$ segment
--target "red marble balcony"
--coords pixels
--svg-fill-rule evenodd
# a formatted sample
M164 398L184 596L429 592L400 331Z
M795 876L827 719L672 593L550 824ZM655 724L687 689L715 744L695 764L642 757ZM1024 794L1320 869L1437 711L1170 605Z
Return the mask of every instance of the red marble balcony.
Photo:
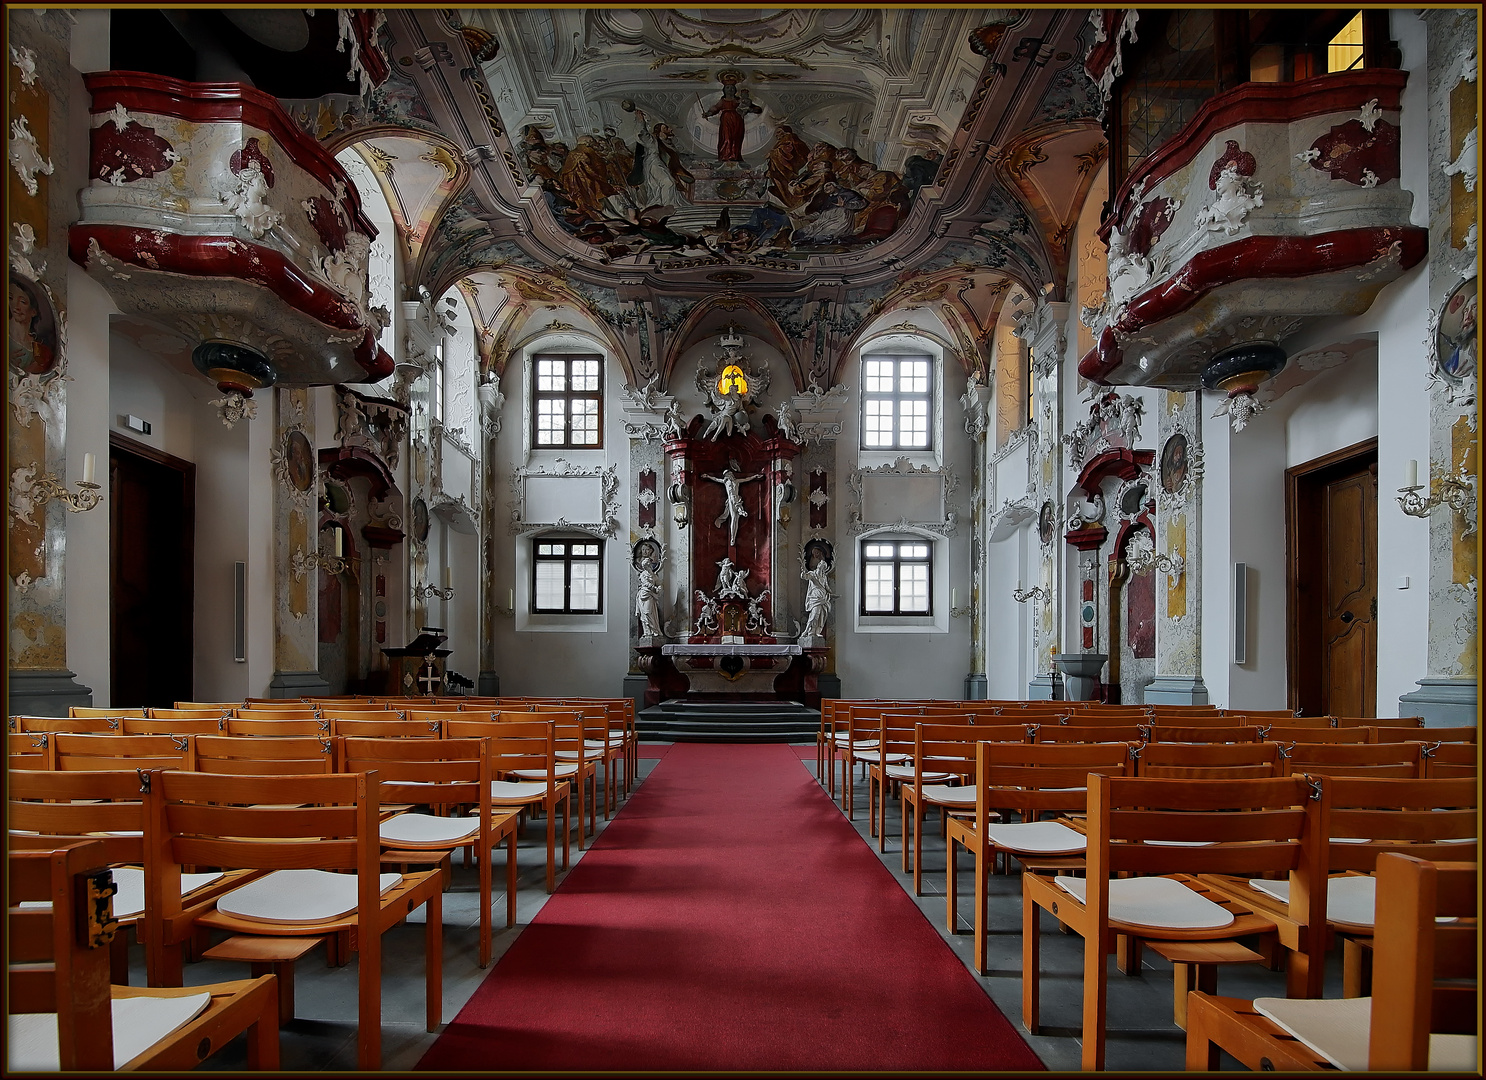
M223 388L247 395L266 384L302 386L379 380L392 372L394 362L376 343L386 313L370 309L366 260L377 231L364 214L356 190L332 154L299 129L270 95L238 84L194 84L145 73L110 71L84 77L93 100L89 182L80 194L81 216L68 235L70 255L106 288L123 311L148 319L191 342L195 365Z
M1316 319L1362 313L1380 290L1425 256L1428 230L1408 224L1414 195L1400 186L1399 98L1408 74L1394 69L1371 68L1289 83L1246 83L1207 102L1181 133L1137 164L1118 191L1104 226L1109 247L1109 285L1102 308L1083 312L1097 343L1080 361L1079 373L1100 384L1151 385L1179 391L1204 386L1241 396L1284 365L1283 341Z

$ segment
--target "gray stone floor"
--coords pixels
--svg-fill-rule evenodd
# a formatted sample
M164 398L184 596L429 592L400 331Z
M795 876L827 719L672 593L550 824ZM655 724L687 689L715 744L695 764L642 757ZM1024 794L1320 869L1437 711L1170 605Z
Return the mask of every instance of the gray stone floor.
M1021 889L1017 875L992 877L988 976L975 976L971 963L972 878L965 858L960 858L960 925L953 935L945 929L945 848L935 818L925 824L924 895L915 899L921 912L1051 1071L1075 1071L1079 1069L1082 939L1059 931L1052 919L1044 919L1042 939L1042 1033L1032 1037L1021 1030ZM443 1018L449 1023L548 899L544 886L545 832L539 818L525 828L519 854L518 926L503 931L504 891L492 896L496 919L492 969L477 966L478 894L474 872L456 861L453 887L444 894ZM317 950L296 966L296 1016L281 1032L282 1068L287 1071L356 1070L356 960L332 970ZM1107 1055L1109 1070L1139 1072L1182 1070L1186 1036L1173 1024L1171 966L1146 949L1142 974L1127 978L1111 966ZM383 1070L404 1071L414 1066L438 1036L424 1029L423 931L421 913L384 935L383 1022ZM1284 996L1284 976L1255 965L1223 969L1219 977L1219 992L1239 997ZM911 895L911 875L901 872L897 804L889 805L886 851L879 858ZM245 965L204 961L186 967L187 983L198 984L245 977ZM235 1071L246 1067L241 1038L201 1065L206 1070ZM867 834L865 785L858 780L854 827L876 852L878 841ZM1339 957L1329 957L1327 996L1340 996ZM132 983L144 983L142 949L134 947ZM641 782L657 762L641 760ZM814 774L813 755L801 765ZM574 844L573 865L583 856Z

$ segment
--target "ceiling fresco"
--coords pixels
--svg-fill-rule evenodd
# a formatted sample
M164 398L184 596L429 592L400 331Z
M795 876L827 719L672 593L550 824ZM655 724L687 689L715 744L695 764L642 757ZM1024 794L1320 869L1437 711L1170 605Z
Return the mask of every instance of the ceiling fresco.
M1061 300L1069 277L1069 239L1103 165L1102 94L1083 66L1100 33L1088 11L1055 9L551 9L506 7L387 10L374 27L381 68L368 90L284 102L299 123L337 153L351 146L371 165L398 221L410 229L405 275L438 293L457 284L474 303L487 366L550 310L581 310L619 344L635 379L663 373L697 300L723 301L768 315L797 352L799 379L831 380L826 357L898 310L934 304L969 348L989 336L1010 283Z

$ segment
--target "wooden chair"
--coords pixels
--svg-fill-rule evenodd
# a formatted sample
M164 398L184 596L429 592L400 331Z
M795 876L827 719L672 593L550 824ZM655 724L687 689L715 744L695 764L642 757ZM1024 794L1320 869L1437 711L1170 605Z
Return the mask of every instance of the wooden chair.
M847 708L845 740L836 743L842 764L842 801L849 820L854 818L854 788L853 773L856 766L869 767L872 763L884 760L880 749L881 719L884 711L895 711L890 705L867 705L853 704ZM907 760L906 754L900 753L887 759L891 764L901 764Z
M1127 723L1103 725L1067 725L1043 723L1032 727L1030 741L1037 744L1064 743L1080 743L1143 742L1151 730L1148 725Z
M55 733L50 736L51 768L58 770L107 771L164 768L185 768L189 758L189 737L157 734L141 735L106 735Z
M893 788L905 780L912 780L914 773L912 761L917 724L927 719L941 724L957 722L969 727L969 717L962 714L942 714L926 716L921 712L904 713L895 711L885 711L879 716L877 760L868 759L867 775L868 791L869 833L878 837L880 853L886 851L886 804ZM936 773L924 779L931 783L947 783L952 777L947 774ZM907 838L904 832L902 839L905 845Z
M381 1067L381 1011L382 934L425 904L426 1029L436 1031L442 1019L442 877L438 869L382 877L380 864L378 778L376 773L285 776L247 776L151 770L146 802L147 948L169 941L191 924L229 932L228 946L242 937L288 939L338 934L353 935L358 959L358 1069L375 1071ZM207 910L184 907L179 894L183 864L274 870L218 900ZM310 914L304 904L323 889L331 895ZM296 957L304 950L291 940L285 950ZM286 803L307 804L285 810Z
M518 812L492 808L490 761L487 742L481 739L443 739L437 740L346 738L340 756L344 769L353 772L374 772L380 777L383 802L407 802L427 807L432 813L411 812L394 815L379 823L384 863L425 860L446 863L456 848L473 846L478 853L480 908L479 967L489 966L492 949L491 906L493 849L503 842L507 844L506 865L507 928L516 925ZM452 816L454 809L472 805L475 817Z
M1219 726L1199 725L1193 726L1157 725L1149 728L1149 740L1153 742L1183 743L1232 744L1249 743L1263 741L1260 733L1263 729L1250 726Z
M1092 773L1128 776L1132 767L1130 742L1033 745L981 743L976 746L975 812L972 818L954 818L947 822L946 916L951 934L958 931L956 845L962 845L973 855L975 876L974 965L983 975L987 968L988 915L987 910L989 877L998 855L1003 853L1044 869L1081 867L1086 840L1063 823L1043 820L1045 815L1082 811L1087 804L1086 783ZM1005 820L1014 814L1020 821Z
M371 719L343 719L331 716L331 736L395 738L439 738L441 733L442 720L423 720L415 721L398 718Z
M1452 777L1475 777L1478 772L1478 749L1474 743L1447 743L1425 744L1421 752L1423 759L1425 778Z
M305 698L276 698L246 697L243 702L243 706L252 709L271 709L280 708L293 709L314 708L313 703Z
M1295 742L1311 744L1359 744L1369 742L1369 729L1356 727L1350 728L1310 728L1276 724L1271 726L1267 724L1248 729L1257 733L1260 739L1283 744Z
M1413 729L1417 735L1418 729L1425 727L1425 719L1421 716L1390 718L1362 717L1351 717L1331 716L1332 726L1337 727L1375 727L1379 726L1405 728ZM1474 727L1465 730L1475 731Z
M1238 743L1153 742L1134 748L1138 775L1150 778L1220 779L1265 778L1281 775L1278 747L1275 743L1258 742Z
M818 773L832 798L836 799L836 765L838 758L851 748L852 742L850 719L852 707L866 707L873 703L853 700L837 700L828 707L825 701L822 705L822 720L826 745L822 750L823 757L819 759L825 771ZM871 737L863 735L863 743ZM849 767L843 765L843 771Z
M488 738L491 774L491 806L499 808L529 809L540 806L545 812L547 842L546 889L549 894L555 890L556 858L556 814L560 804L563 817L562 836L563 870L569 866L571 823L571 787L568 782L558 779L554 722L542 719L506 719L524 714L501 712L502 719L491 721L448 719L443 722L445 739ZM518 772L543 774L540 780L516 778Z
M276 980L272 976L180 989L147 989L109 984L110 943L118 929L109 909L113 887L103 843L84 841L47 850L10 850L8 857L8 1007L7 1072L78 1070L98 1072L186 1070L193 1067L245 1031L249 1068L277 1070L280 1062ZM115 1024L123 1018L128 1041L115 1043Z
M231 717L227 720L224 735L235 736L268 737L272 738L295 737L330 737L330 720L323 718L293 719L248 719Z
M252 707L248 708L239 707L232 713L235 718L246 720L316 720L320 714L316 709L307 706L297 707L267 708Z
M241 701L229 702L209 702L175 701L173 704L175 709L200 710L225 710L230 711L245 707L245 703Z
M1221 711L1226 716L1232 718L1257 718L1281 721L1300 715L1296 710L1286 709L1267 710L1245 709L1225 709Z
M576 817L578 825L580 850L587 847L587 837L596 832L596 807L598 800L596 753L587 746L590 721L583 711L571 709L557 710L539 707L534 713L538 718L552 720L554 727L555 777L572 783L577 795ZM540 766L530 770L512 770L511 775L519 780L544 781L547 774ZM602 730L607 731L605 719Z
M1096 708L1075 707L1063 714L1065 724L1082 726L1133 724L1148 723L1151 714L1146 706L1123 706L1101 705ZM1068 703L1075 706L1082 706L1087 703Z
M114 912L123 932L115 939L112 976L114 982L123 986L129 983L128 931L137 929L143 917L146 890L143 878L145 817L139 774L133 771L112 770L108 771L29 772L25 775L10 774L7 814L11 848L53 846L79 838L100 838L106 865L116 866ZM183 876L182 883L188 903L203 903L239 885L253 875L249 870L230 873L208 872ZM161 950L146 950L148 984L161 985L162 972L155 967ZM169 946L177 952L173 966L180 967L179 951L184 943L178 939Z
M49 751L50 732L8 732L8 767L12 769L33 770L47 770L51 768Z
M1153 714L1149 722L1154 727L1177 727L1189 729L1199 727L1228 728L1248 725L1244 716L1224 715L1219 709L1208 712L1195 712L1188 714L1174 714L1167 712L1158 712Z
M122 719L115 717L55 717L11 716L9 720L9 730L21 732L61 732L79 734L100 734L117 733L122 725Z
M342 708L331 705L320 709L320 717L334 721L362 721L379 722L396 720L421 719L426 724L429 718L425 717L411 717L411 710L400 710L388 705L372 707L362 705L354 708ZM444 714L440 713L431 719L441 719Z
M1152 717L1158 721L1163 718L1169 717L1174 718L1176 723L1187 723L1187 718L1216 715L1222 711L1214 704L1196 705L1180 705L1153 703L1145 705Z
M1317 775L1416 778L1422 775L1422 743L1362 744L1287 743L1278 743L1282 761L1288 774L1312 773Z
M202 735L193 739L188 771L245 775L283 775L328 774L334 771L335 761L330 740L319 736L266 737L233 735Z
M146 710L142 708L111 708L70 706L68 716L74 718L117 718L121 719L125 717L142 718L146 717Z
M1335 718L1330 716L1293 716L1285 715L1276 717L1256 715L1252 716L1228 716L1229 721L1235 723L1241 721L1248 725L1263 728L1276 728L1316 730L1330 730L1336 728Z
M151 708L147 710L148 718L154 720L179 719L207 719L214 718L226 720L231 715L232 707L218 708L191 709L181 708Z
M1384 853L1377 859L1375 990L1372 998L1307 1001L1260 999L1250 1002L1197 991L1189 996L1186 1068L1190 1071L1217 1070L1222 1049L1250 1069L1286 1072L1315 1071L1332 1068L1402 1073L1430 1070L1472 1072L1477 1070L1479 946L1476 918L1479 877L1478 863L1431 862L1400 853ZM1359 1027L1368 1032L1365 1042L1355 1035Z
M1192 873L1290 873L1290 914L1295 923L1318 931L1307 935L1304 951L1292 953L1289 975L1292 996L1319 997L1326 908L1325 869L1329 801L1328 778L1292 777L1255 780L1212 780L1197 784L1184 780L1121 778L1092 775L1088 779L1086 879L1023 874L1023 1023L1035 1035L1040 1027L1039 913L1046 910L1084 939L1082 1069L1104 1068L1108 945L1116 933L1140 940L1201 943L1211 969L1212 944L1277 929L1272 921L1202 886ZM1149 917L1146 912L1165 906L1175 917ZM1178 972L1190 970L1180 951L1175 953ZM1170 876L1113 878L1121 873Z
M123 718L121 726L123 735L137 735L158 734L187 736L194 735L217 735L225 730L226 720L219 715L208 718Z
M601 808L607 821L618 800L618 777L621 765L627 774L629 767L629 750L625 711L622 702L611 699L563 699L562 708L584 710L589 722L585 756L604 769L604 793ZM577 760L573 750L558 749L559 762Z
M1375 725L1364 728L1370 736L1368 741L1379 743L1410 741L1422 741L1428 743L1476 743L1478 729L1474 726L1423 728Z

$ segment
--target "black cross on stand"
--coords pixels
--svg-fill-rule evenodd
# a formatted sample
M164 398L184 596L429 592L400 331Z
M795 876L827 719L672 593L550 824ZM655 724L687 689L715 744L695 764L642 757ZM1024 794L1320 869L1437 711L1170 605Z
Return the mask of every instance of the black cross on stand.
M425 695L433 696L442 682L433 658L426 657L416 680L417 685L421 688Z

